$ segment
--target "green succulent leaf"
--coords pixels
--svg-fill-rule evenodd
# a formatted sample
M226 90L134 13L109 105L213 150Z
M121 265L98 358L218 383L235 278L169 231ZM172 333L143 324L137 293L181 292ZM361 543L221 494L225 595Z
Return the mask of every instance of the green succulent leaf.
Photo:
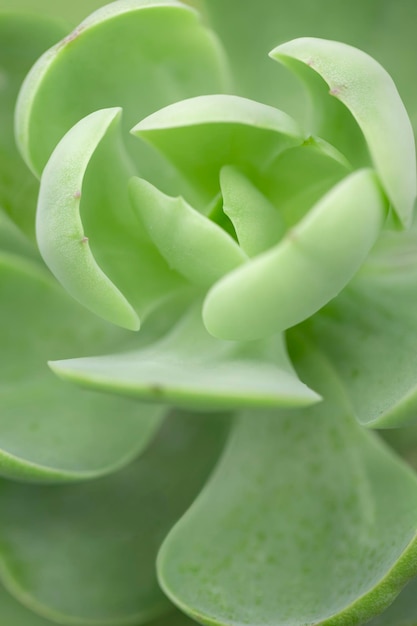
M280 45L271 52L272 58L285 64L295 71L300 70L303 77L309 78L314 71L323 78L330 90L329 94L344 104L352 114L363 133L374 165L386 192L403 225L410 226L417 189L415 145L412 127L408 115L392 79L382 66L370 56L354 47L338 42L312 38L300 38ZM307 66L311 70L306 72L300 64ZM315 95L318 91L313 80ZM314 104L320 108L320 102Z
M242 340L256 339L282 331L300 322L311 315L339 293L361 265L375 242L383 225L387 210L386 203L373 170L361 170L350 175L328 192L294 228L274 247L227 275L212 287L206 298L203 311L203 318L208 331L215 336L227 339Z
M2 587L0 585L0 620L5 624L13 626L53 626L53 622L35 614L26 608Z
M302 143L304 136L298 125L291 117L275 108L250 100L231 95L207 95L180 101L159 110L139 122L131 131L135 135L145 140L158 149L190 182L200 194L203 202L208 202L219 192L219 172L223 165L233 165L240 166L249 171L261 169L286 148Z
M417 592L417 582L415 579L406 586L388 609L383 613L369 622L367 626L417 626L417 604L416 600Z
M159 581L170 599L201 624L290 626L360 624L382 611L395 597L406 582L416 572L417 482L415 475L372 433L360 428L352 416L337 378L325 359L300 338L297 345L297 364L310 384L317 387L326 398L324 402L306 410L263 412L244 411L237 420L226 449L210 481L191 507L170 533L163 544L158 557Z
M23 162L16 148L13 130L13 119L15 103L20 85L31 66L42 52L62 37L65 33L62 25L42 16L28 15L20 16L0 14L0 190L0 205L27 234L33 237L33 226L38 184Z
M270 407L307 405L318 401L320 397L297 378L287 357L282 338L278 336L264 341L242 343L228 342L216 339L209 335L203 326L200 306L196 306L161 340L141 350L108 356L56 361L51 363L52 370L61 377L89 388L135 396L145 400L172 403L177 406L193 407L201 410L250 406Z
M106 478L77 485L55 486L31 486L5 481L0 484L0 505L2 512L0 523L1 576L6 587L27 607L60 624L117 626L146 623L172 610L170 604L158 587L154 564L158 547L172 525L190 504L204 482L222 446L228 421L225 415L196 417L186 414L175 414L169 418L153 443L143 456L123 470Z
M168 196L143 179L133 178L130 182L130 195L132 204L149 236L172 269L178 272L191 282L202 287L209 287L225 274L243 264L248 257L232 238L216 224L195 210L181 197L175 198Z
M194 10L175 0L124 0L115 2L96 11L56 46L42 56L29 74L19 96L16 117L17 137L21 151L28 165L39 176L57 142L79 120L93 111L108 107L123 106L126 128L130 128L136 119L179 99L205 93L224 91L227 81L226 61L216 37L200 23L198 15ZM147 152L147 158L142 160L142 167L146 169L150 156Z
M235 167L226 165L220 170L220 183L223 200L223 210L232 222L241 248L250 256L255 256L268 249L278 242L282 237L285 231L285 225L281 215L267 197L253 184L251 180Z
M363 425L378 428L388 428L401 426L416 419L417 403L416 371L417 363L417 343L415 338L417 331L416 299L417 279L417 230L415 226L407 233L386 233L356 277L337 299L330 303L318 314L305 323L306 332L334 364L345 387L356 416Z
M162 300L166 300L172 291L178 290L183 284L179 276L170 269L147 236L130 207L127 182L134 171L125 153L118 131L119 108L97 111L79 121L64 137L55 149L42 174L36 223L39 248L46 263L70 294L93 312L117 325L136 331L140 323L138 314L143 317Z
M150 441L160 424L165 411L161 406L143 406L123 398L104 397L99 394L83 392L55 379L47 367L47 358L86 354L90 351L101 352L125 345L130 339L129 334L113 328L91 315L66 296L44 271L31 262L3 253L0 257L0 291L2 295L0 334L2 357L0 364L0 398L1 406L0 429L0 475L31 481L65 481L91 478L115 470L134 458Z

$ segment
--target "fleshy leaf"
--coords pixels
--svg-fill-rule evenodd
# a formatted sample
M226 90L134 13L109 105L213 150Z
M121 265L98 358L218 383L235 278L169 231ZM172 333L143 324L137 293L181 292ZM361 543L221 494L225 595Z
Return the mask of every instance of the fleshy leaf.
M255 256L271 247L279 241L285 232L285 225L281 215L277 209L259 189L254 185L250 179L233 166L224 166L220 173L220 182L223 201L223 210L233 224L240 245L249 256Z
M132 343L132 335L105 324L78 306L36 265L12 255L3 253L0 258L0 288L2 303L0 314L0 341L2 357L0 363L0 475L31 481L64 481L86 479L113 471L131 460L147 445L157 430L166 411L158 406L141 405L124 398L109 397L94 393L82 392L56 379L48 369L47 359L107 351Z
M303 76L309 76L313 71L319 74L329 86L330 95L341 101L353 115L364 135L374 164L386 192L404 226L410 226L416 193L416 162L414 138L410 120L393 81L384 68L370 56L354 47L338 42L312 38L300 38L280 45L271 52L272 57L297 71L297 61L311 69L310 73L302 70Z
M192 98L178 102L157 111L141 121L130 131L135 135L144 139L165 155L190 182L207 202L213 198L219 190L219 173L222 166L231 164L248 169L261 169L286 148L300 144L304 138L303 133L291 117L275 108L237 96L227 95L209 95Z
M195 210L181 197L174 198L164 194L155 187L143 179L135 178L130 181L130 195L132 203L147 233L171 268L198 286L209 287L225 274L247 261L247 256L230 236L216 224Z
M205 489L167 537L158 555L158 575L162 587L172 601L200 623L212 625L288 626L362 624L389 605L409 578L416 573L417 483L415 475L372 433L361 428L351 416L338 380L326 361L302 342L298 344L297 364L309 383L319 388L327 400L307 410L264 412L246 411L238 418L223 456Z
M222 447L228 422L225 416L198 416L176 414L169 418L156 439L142 457L123 470L106 478L77 485L51 486L22 485L4 480L0 486L0 550L2 566L0 575L7 589L29 608L60 624L107 626L136 625L146 623L169 612L172 608L157 585L154 562L159 545L172 525L190 504L206 479Z
M138 312L141 317L185 283L167 265L149 239L131 209L126 185L133 171L124 151L118 132L120 110L116 108L94 112L76 124L58 144L42 174L37 216L37 235L40 251L46 263L70 294L95 313L117 325L135 330L139 327Z
M379 616L368 622L368 626L417 626L417 579L413 579L402 591L390 607Z
M227 81L224 55L216 37L199 22L198 13L176 0L122 0L101 8L84 21L69 35L41 57L27 77L19 97L16 118L17 138L22 152L28 164L39 176L57 142L77 121L94 111L102 108L120 106L124 109L125 128L129 129L136 120L167 104L182 98L225 89ZM155 162L148 150L142 164L144 177L153 170ZM140 147L131 142L131 148L135 151ZM159 167L159 178L163 175Z
M317 402L320 398L297 378L287 357L282 338L277 336L264 341L241 343L228 342L216 339L209 335L202 324L200 307L196 305L174 329L158 342L139 351L102 357L94 357L51 362L51 367L58 375L88 388L116 392L158 402L167 402L179 406L192 407L200 410L252 406L270 407L279 406L302 406Z
M404 425L415 420L417 413L417 325L416 302L417 278L417 230L414 226L409 233L386 233L354 280L337 298L311 319L305 322L305 328L311 338L331 359L343 382L358 420L364 425L377 428L390 428Z
M314 313L339 293L364 261L380 232L386 215L386 203L373 171L361 170L349 176L328 192L295 227L288 232L278 245L235 270L215 284L208 293L204 304L203 317L207 329L215 336L229 339L244 340L255 339L282 331L300 322Z
M54 626L55 623L42 617L37 615L25 607L10 595L4 588L0 586L0 619L2 623L8 626Z
M0 190L0 205L25 232L33 237L34 213L38 183L23 162L15 146L13 127L13 116L18 90L28 70L41 53L64 35L64 30L62 26L43 16L27 15L19 16L2 14L0 18Z

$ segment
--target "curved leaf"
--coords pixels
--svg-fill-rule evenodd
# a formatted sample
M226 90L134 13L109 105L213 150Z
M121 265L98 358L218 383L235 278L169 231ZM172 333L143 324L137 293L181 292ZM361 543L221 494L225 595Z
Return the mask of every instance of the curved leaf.
M356 277L339 296L305 324L305 328L314 343L328 355L338 372L347 392L358 420L364 425L377 428L388 428L400 426L416 420L417 402L417 321L416 308L417 270L417 230L415 226L409 233L386 233Z
M0 205L23 230L33 238L34 220L34 212L38 187L37 181L25 166L16 148L13 130L13 114L18 91L23 79L38 56L65 34L61 24L55 22L41 15L26 15L0 14L0 57L1 61L0 82L0 152ZM3 1L1 10L5 9Z
M133 178L130 182L130 196L132 204L149 236L172 269L178 272L193 283L206 288L210 286L225 274L247 261L247 257L232 238L216 224L196 211L181 197L174 198L166 195L143 179Z
M3 587L0 587L0 618L3 623L12 626L53 626L54 623L34 613L26 608L12 597Z
M234 626L240 624L286 626L361 624L380 612L393 600L407 580L416 573L417 483L416 476L371 433L360 428L350 414L337 379L327 363L301 342L298 347L297 363L309 383L317 386L327 399L309 410L243 413L237 421L224 454L207 486L165 540L158 557L159 579L163 589L176 604L200 623Z
M175 0L124 0L112 3L96 11L63 40L41 57L26 79L18 100L16 123L18 141L26 162L39 176L57 142L78 120L98 109L119 106L124 107L126 128L130 128L136 119L181 98L214 91L223 91L227 81L223 53L215 36L201 24L195 11ZM155 160L149 152L141 151L143 172L145 178L155 168ZM103 81L103 67L106 71Z
M105 478L78 485L54 486L30 486L4 481L0 484L0 549L1 561L0 574L6 587L27 607L60 624L118 626L143 624L167 613L172 607L157 586L154 562L159 545L172 525L189 505L204 482L221 449L228 421L224 416L199 416L198 420L191 415L176 414L169 418L153 443L143 456L122 471Z
M330 88L330 95L341 101L353 115L364 135L375 167L388 196L404 226L410 226L417 189L415 144L411 123L394 83L386 70L370 56L354 47L338 42L312 38L299 38L278 46L270 54L274 59L288 65L296 71L299 66L294 60L306 65L323 78ZM307 77L312 73L303 71L302 75Z
M319 396L302 383L296 376L287 357L282 338L278 336L265 341L241 343L227 342L213 338L207 332L202 323L200 306L196 306L162 339L150 346L138 351L108 356L56 361L50 364L54 372L63 378L89 388L115 392L155 401L196 408L200 410L254 406L268 407L281 406L303 406L319 401Z
M96 314L113 323L137 331L140 322L137 312L142 317L185 283L168 266L148 238L144 229L131 210L126 183L133 172L120 141L117 123L121 112L117 108L97 111L78 122L63 138L54 151L42 175L37 214L37 235L39 247L44 260L69 293Z
M304 138L302 131L291 117L275 108L250 100L231 95L210 95L192 98L178 102L157 111L141 121L130 131L135 135L144 139L165 155L188 180L201 195L206 203L219 192L219 173L222 166L232 164L248 169L261 169L286 148L300 144Z
M386 204L373 171L361 170L349 176L337 185L313 207L304 219L286 234L279 244L226 276L212 287L206 298L203 310L203 318L208 331L218 337L242 340L255 339L282 331L310 316L339 293L364 261L380 232L386 215Z
M91 478L117 469L132 459L147 445L159 426L165 411L159 406L143 406L128 400L79 391L59 381L50 373L46 362L48 358L85 354L113 349L131 343L131 335L113 328L87 313L67 297L48 276L35 265L11 255L3 254L0 258L0 291L2 295L2 304L0 312L0 342L2 353L0 364L0 475L31 481L65 481Z
M234 227L240 245L249 256L255 256L271 247L279 241L285 232L285 225L281 215L277 209L259 189L237 167L225 165L220 172L220 183L223 200L223 211L228 216Z

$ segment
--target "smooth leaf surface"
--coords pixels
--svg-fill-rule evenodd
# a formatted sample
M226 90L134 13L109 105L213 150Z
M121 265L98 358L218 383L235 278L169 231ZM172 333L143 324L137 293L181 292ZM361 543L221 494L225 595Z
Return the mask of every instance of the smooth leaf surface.
M215 336L227 339L243 340L256 339L282 331L300 322L311 315L339 293L364 261L380 232L386 215L386 203L375 176L371 170L360 170L344 179L326 194L311 210L277 245L226 276L211 288L204 303L203 318L208 331Z
M303 132L291 117L275 108L257 102L231 95L207 95L180 101L159 110L139 122L131 131L134 135L144 139L159 150L185 176L201 195L205 202L209 202L219 191L219 173L222 166L231 164L251 170L263 169L270 161L286 148L299 144L304 140Z
M0 341L2 356L0 363L0 474L26 480L66 481L90 478L114 470L128 462L145 447L158 428L165 411L159 406L144 406L124 398L104 397L99 394L82 392L57 380L48 369L47 358L102 352L131 343L131 335L113 328L88 313L66 296L44 271L35 264L4 253L0 258L0 287L2 302L0 313Z
M27 234L33 237L34 217L38 184L23 162L16 148L13 130L13 118L16 99L21 82L38 56L64 35L64 28L59 24L46 17L32 15L20 16L0 14L0 190L0 205ZM2 11L6 8L2 5Z
M136 120L159 108L179 99L205 93L224 91L227 82L224 56L216 37L199 22L198 14L190 8L174 0L123 0L101 8L84 21L70 34L41 58L28 76L19 97L16 120L17 136L21 151L30 166L39 176L57 142L77 121L93 111L107 107L122 106L125 112L125 129L130 128ZM144 152L131 141L131 149L141 159L142 175L157 173L159 179L163 177L160 165L148 150ZM103 67L106 71L103 80Z
M6 481L0 482L0 532L1 576L6 587L25 605L48 618L62 624L121 626L127 624L138 626L170 611L171 607L157 585L154 562L159 545L172 525L189 505L204 482L221 449L228 421L226 416L175 414L169 418L151 446L142 457L121 471L103 479L77 485L55 486L28 486Z
M223 199L223 210L233 224L240 246L250 256L255 256L271 247L279 241L285 232L285 225L281 215L276 208L260 190L253 184L251 180L242 173L235 167L226 165L221 169L220 176L221 191Z
M133 178L129 184L131 202L149 236L171 268L178 272L191 282L202 287L209 287L225 274L243 264L248 257L232 238L219 226L198 212L181 197L173 198L162 193L155 187L143 179Z
M310 384L317 387L327 400L307 410L263 412L246 411L238 418L223 456L205 489L167 537L158 556L159 579L163 589L176 605L203 624L290 626L360 624L382 611L394 598L416 570L417 482L415 475L372 433L360 428L352 417L338 380L327 362L300 338L296 348L297 366Z
M168 265L148 237L145 229L132 212L128 195L128 181L134 170L122 144L118 125L120 109L98 110L78 122L64 137L55 149L42 175L36 222L39 247L46 263L70 294L93 312L117 325L136 331L142 319L161 302L165 301L186 283Z
M366 53L343 43L312 38L301 38L280 45L271 52L271 57L297 70L297 65L293 61L299 61L321 76L329 86L330 95L341 101L351 112L362 131L367 143L373 162L388 196L404 226L410 226L417 189L415 145L411 123L393 80L382 66ZM310 74L303 71L303 76Z
M417 343L415 338L417 330L416 300L417 278L417 231L415 227L408 233L387 233L378 244L363 268L345 290L316 316L306 322L306 329L312 339L331 359L343 382L358 420L365 425L377 428L387 428L400 426L415 420L417 405Z
M52 370L62 377L88 388L116 392L149 400L196 408L200 410L250 406L261 407L309 405L321 398L298 379L287 357L283 339L277 336L264 341L242 343L228 342L216 339L209 335L203 326L200 306L196 306L181 319L176 327L158 342L141 350L108 356L56 361L51 363Z
M35 614L26 608L9 594L3 587L0 587L0 618L3 623L8 626L53 626L54 622L46 619Z

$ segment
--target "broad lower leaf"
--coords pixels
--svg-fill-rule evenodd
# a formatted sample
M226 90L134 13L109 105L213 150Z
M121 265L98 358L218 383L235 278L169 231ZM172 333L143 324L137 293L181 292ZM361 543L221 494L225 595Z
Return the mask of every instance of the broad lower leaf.
M36 178L28 170L15 147L13 116L18 90L26 74L39 55L64 35L64 27L44 16L0 14L0 189L0 205L27 234L33 237L34 223L34 215L38 185ZM6 9L2 1L1 10Z
M2 587L0 587L0 619L2 623L8 626L54 626L54 623L47 619L36 614L32 611L26 608Z
M51 362L51 367L56 374L88 388L114 392L135 396L142 399L195 408L199 410L251 406L271 407L278 406L299 406L311 404L319 400L319 396L300 381L295 374L287 357L282 337L277 336L264 341L240 343L222 341L214 338L208 334L202 323L200 306L195 306L169 333L158 342L141 350L102 357L94 357Z
M22 153L30 166L39 176L57 142L77 121L93 111L107 107L122 106L125 112L125 129L130 128L136 120L163 106L182 98L205 93L224 91L227 82L224 56L216 37L199 22L198 13L176 0L126 0L112 3L98 10L83 22L69 35L42 57L30 72L20 93L17 110L17 136ZM155 162L148 150L142 163L144 177L155 168ZM132 150L137 152L137 147L131 141ZM159 166L158 175L162 176Z
M79 121L64 137L55 149L42 174L36 221L37 238L41 253L46 263L70 294L96 314L113 323L132 330L137 330L144 315L184 284L176 273L170 269L148 237L144 228L136 218L130 206L127 183L134 171L121 143L118 125L121 110L114 108L97 111Z
M145 624L169 612L172 608L158 587L154 562L159 545L173 524L190 504L200 489L219 454L228 423L226 416L199 415L176 414L169 418L152 445L141 458L123 470L103 479L77 485L55 486L28 486L6 481L0 482L0 552L2 564L0 575L7 588L29 608L60 624L117 626Z
M327 84L330 90L330 95L343 103L352 114L363 133L374 165L388 196L402 223L406 226L410 226L415 198L417 193L415 144L410 120L393 81L384 68L366 53L342 43L314 38L301 38L280 45L271 52L273 58L285 64L296 71L302 63L309 68L310 72L301 69L303 77L309 77L313 71L319 74ZM314 106L320 107L320 102L314 102Z
M110 350L131 343L131 334L120 331L102 322L78 306L35 264L5 253L0 256L0 288L2 303L0 313L0 341L1 349L0 372L0 474L14 478L29 480L63 481L85 479L113 471L128 462L146 446L158 428L165 411L157 406L145 406L123 398L108 397L93 393L81 392L55 378L47 367L47 359Z
M250 171L262 169L281 152L287 148L302 143L304 137L303 132L291 117L275 108L257 102L231 95L210 95L193 98L178 102L155 112L137 124L131 131L134 135L144 139L164 154L189 181L201 195L205 202L209 201L219 192L219 173L222 165L233 165L240 166Z
M312 339L331 359L343 382L358 420L365 425L377 428L389 428L403 425L416 419L417 411L417 324L416 301L417 279L417 230L415 226L409 233L386 233L366 263L347 289L317 315L306 323L306 329Z
M158 557L159 580L169 598L197 621L202 624L269 626L357 625L363 623L386 608L411 576L416 574L417 482L415 475L372 433L360 428L351 415L338 379L323 358L301 340L296 347L297 365L309 384L315 385L326 398L324 402L306 410L243 413L238 417L226 449L207 486L165 540Z
M243 264L248 257L231 236L215 223L195 210L181 197L174 198L164 194L144 179L134 178L130 182L130 196L132 204L149 236L170 267L198 286L208 288L225 274Z
M208 331L215 336L227 339L242 340L255 339L285 330L310 316L338 294L362 264L378 236L385 220L387 208L386 202L374 173L370 170L360 170L347 177L327 193L295 227L289 230L284 238L274 247L227 275L212 287L206 298L203 311L203 318Z

